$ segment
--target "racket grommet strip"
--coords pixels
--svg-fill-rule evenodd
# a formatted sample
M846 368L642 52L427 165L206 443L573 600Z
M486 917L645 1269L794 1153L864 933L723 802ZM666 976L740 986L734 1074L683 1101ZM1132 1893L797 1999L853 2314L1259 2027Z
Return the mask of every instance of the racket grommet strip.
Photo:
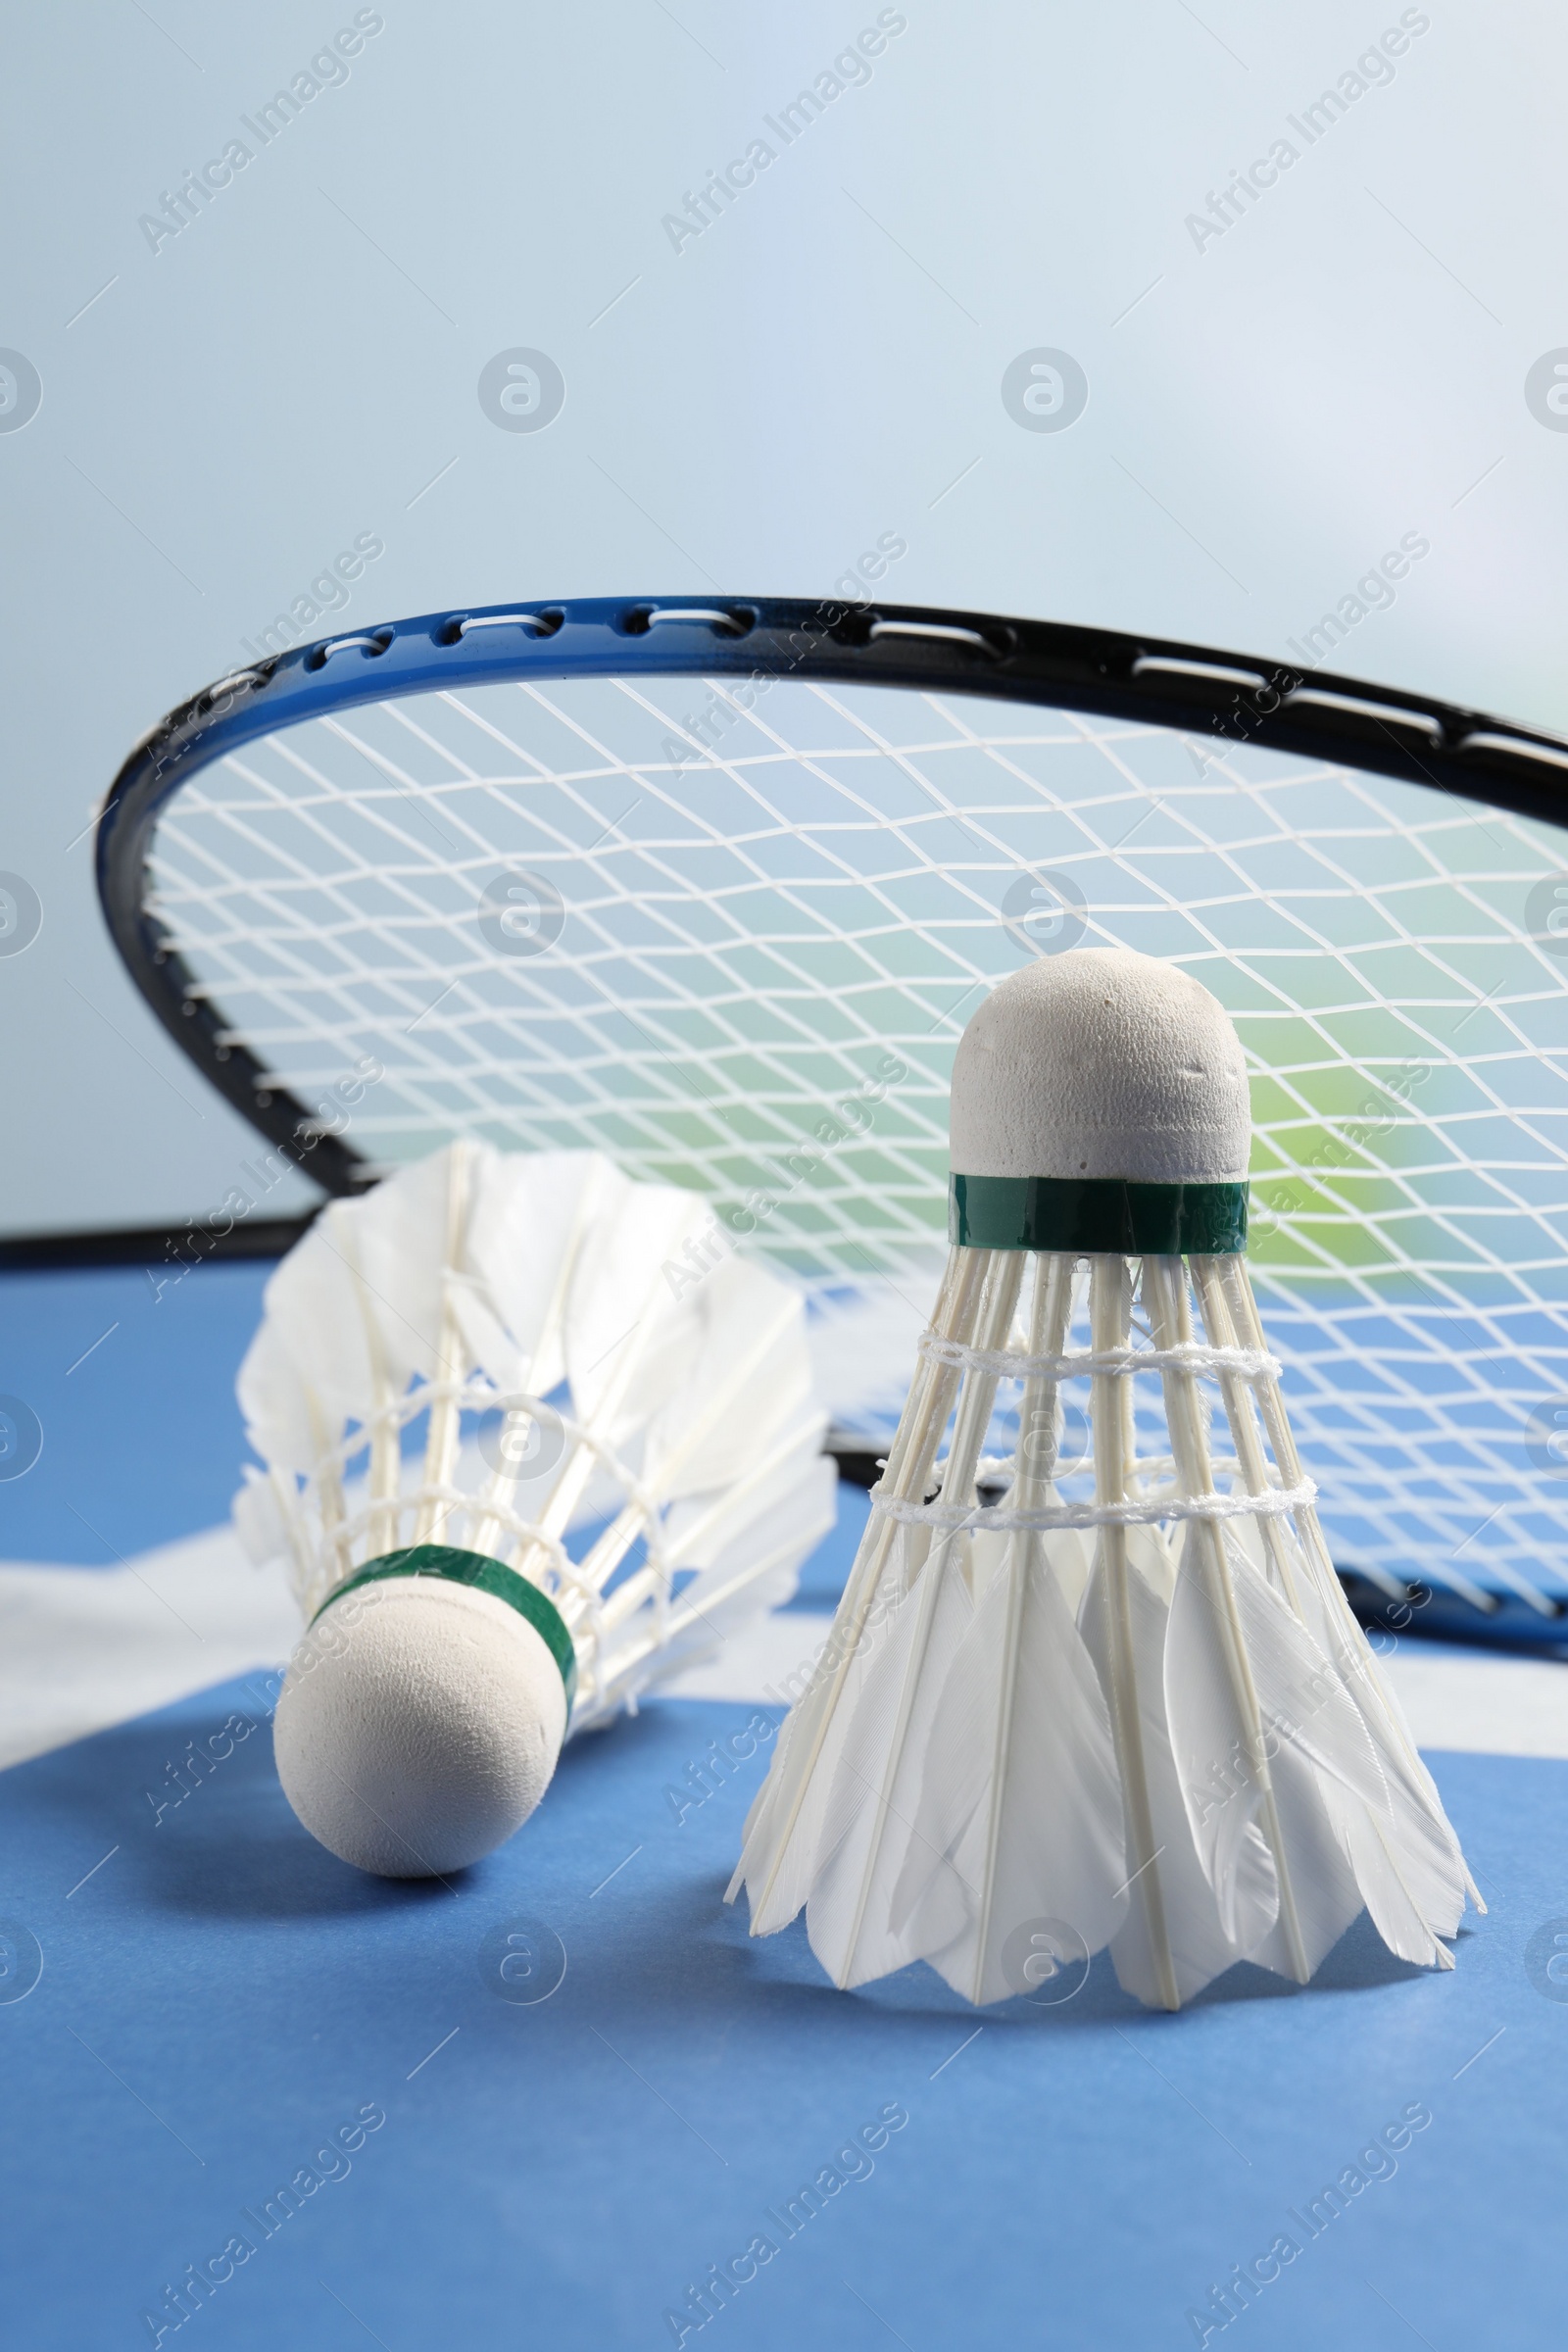
M1305 705L1329 713L1372 720L1380 725L1402 727L1425 734L1435 748L1444 742L1444 723L1433 713L1390 703L1386 704L1311 686L1301 686L1294 689L1283 698L1282 709L1293 710Z
M1231 685L1255 693L1267 692L1270 681L1258 671L1199 660L1146 654L1138 657L1132 664L1131 675L1135 680L1151 675L1175 679L1189 679L1200 684Z
M1540 740L1530 740L1497 731L1480 730L1465 735L1456 747L1460 754L1498 754L1568 769L1568 745Z
M758 616L753 607L657 607L644 605L633 608L625 614L621 625L626 634L645 635L658 626L677 624L709 627L716 633L730 637L745 636L756 625Z
M982 653L991 659L1004 659L1013 647L977 629L950 624L890 619L877 616L872 619L866 635L867 642L875 643L888 638L909 638L962 646Z
M556 635L564 624L565 616L564 608L554 607L536 611L518 611L491 613L471 613L454 616L438 634L438 642L448 646L458 645L473 632L505 627L519 627L535 638L547 638Z
M325 641L311 651L305 658L305 667L312 671L321 668L334 655L357 648L366 659L375 659L385 654L393 643L395 632L390 627L370 631L359 632Z

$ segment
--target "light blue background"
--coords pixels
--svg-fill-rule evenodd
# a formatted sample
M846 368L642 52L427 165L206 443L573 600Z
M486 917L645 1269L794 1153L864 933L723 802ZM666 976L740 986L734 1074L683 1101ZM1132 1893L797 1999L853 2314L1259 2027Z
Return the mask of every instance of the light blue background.
M1561 664L1568 441L1526 409L1526 371L1568 338L1560 130L1565 24L1542 5L1432 5L1428 30L1241 220L1199 251L1185 218L1276 139L1402 12L1364 0L1285 12L1263 0L1125 0L1099 8L912 0L885 53L702 235L675 251L661 221L878 16L867 0L798 0L787 10L618 0L595 7L386 5L383 31L180 233L153 252L137 222L355 17L329 0L246 10L182 0L9 10L3 152L11 252L0 332L42 375L42 408L0 443L5 718L0 759L0 867L26 876L45 907L39 939L0 964L1 1225L12 1231L173 1219L221 1200L252 1143L165 1042L115 964L91 891L89 817L131 741L176 698L221 671L360 533L385 541L346 610L359 622L467 601L658 591L824 593L886 532L907 541L883 594L1171 634L1279 657L1408 531L1432 542L1392 605L1357 623L1334 665L1552 725L1568 723ZM565 375L565 408L542 433L500 432L475 398L484 363L514 345L546 350ZM1038 345L1070 351L1090 381L1087 412L1062 433L1021 431L1000 399L1007 363Z

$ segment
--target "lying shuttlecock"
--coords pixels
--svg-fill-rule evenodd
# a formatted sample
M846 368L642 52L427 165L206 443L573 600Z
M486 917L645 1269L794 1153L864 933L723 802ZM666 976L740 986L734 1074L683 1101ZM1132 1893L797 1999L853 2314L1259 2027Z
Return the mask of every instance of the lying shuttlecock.
M800 1561L833 1523L833 1465L820 1454L825 1418L813 1396L800 1295L715 1245L712 1212L693 1194L629 1181L594 1152L515 1154L461 1143L324 1211L267 1285L265 1320L243 1365L238 1388L251 1441L269 1471L248 1473L235 1515L253 1558L288 1555L310 1629L292 1660L275 1714L275 1754L284 1790L305 1827L341 1858L388 1877L441 1874L475 1860L511 1835L540 1801L566 1734L607 1720L652 1681L790 1594ZM404 1461L404 1434L425 1417L423 1460Z
M1108 1944L1122 1985L1148 2003L1174 2009L1239 1959L1304 1983L1363 1905L1393 1952L1440 1968L1473 1887L1432 1783L1340 1591L1293 1441L1244 1261L1250 1102L1240 1042L1218 1002L1192 977L1140 956L1096 948L1040 960L1000 985L970 1022L956 1053L951 1105L952 1250L932 1324L828 1644L780 1740L730 1892L748 1888L754 1935L779 1930L806 1904L811 1948L845 1988L923 1958L976 2003L1002 1998ZM1093 1499L1061 1499L1062 1386L1088 1382ZM1013 1458L982 1455L1001 1381L1022 1385ZM1161 1398L1168 1443L1146 1458L1137 1449L1134 1381ZM1232 1458L1210 1452L1207 1392L1221 1399ZM1087 1260L1088 1348L1067 1352ZM1132 1345L1135 1297L1148 1330Z

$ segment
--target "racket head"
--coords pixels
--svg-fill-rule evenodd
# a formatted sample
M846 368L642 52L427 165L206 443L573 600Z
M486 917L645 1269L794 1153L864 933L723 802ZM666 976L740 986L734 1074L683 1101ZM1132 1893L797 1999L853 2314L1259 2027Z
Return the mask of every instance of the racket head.
M1534 1597L1559 1583L1568 1453L1568 1285L1562 1273L1568 1099L1567 746L1465 710L1212 650L983 614L766 599L636 599L449 612L341 635L234 673L172 713L127 760L99 825L99 881L110 927L139 989L185 1052L276 1148L335 1193L466 1132L509 1148L605 1148L632 1174L705 1190L735 1242L789 1269L838 1320L839 1411L873 1432L897 1405L945 1239L947 1074L954 1044L985 990L1028 958L1082 943L1129 946L1192 969L1236 1018L1254 1081L1252 1270L1338 1555L1375 1578Z

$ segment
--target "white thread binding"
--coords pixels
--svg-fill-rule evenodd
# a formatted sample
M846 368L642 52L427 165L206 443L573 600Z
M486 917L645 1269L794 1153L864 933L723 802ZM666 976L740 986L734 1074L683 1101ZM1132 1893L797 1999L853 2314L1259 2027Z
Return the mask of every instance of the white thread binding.
M1169 1452L1161 1455L1139 1455L1129 1458L1124 1469L1129 1485L1148 1488L1152 1481L1162 1480L1168 1487L1175 1477L1175 1460ZM1004 1455L983 1454L975 1466L974 1481L977 1487L990 1483L1010 1486L1017 1475L1016 1452ZM1214 1479L1242 1477L1244 1468L1235 1453L1214 1453L1209 1460ZM1087 1452L1080 1461L1059 1464L1050 1473L1054 1484L1091 1471L1093 1457ZM942 1453L933 1465L930 1482L937 1487L945 1485L950 1456Z
M1278 1359L1266 1352L1230 1348L1216 1348L1192 1341L1167 1349L1132 1348L1039 1356L1008 1350L978 1350L927 1331L918 1344L918 1352L930 1360L955 1367L1009 1378L1043 1378L1057 1382L1096 1375L1127 1376L1136 1373L1184 1369L1196 1373L1223 1373L1250 1381L1279 1379L1283 1369Z
M1048 1506L1034 1511L1010 1511L1004 1506L983 1509L940 1502L917 1503L871 1494L871 1510L900 1524L956 1529L1046 1532L1054 1530L1156 1524L1168 1520L1197 1519L1218 1520L1249 1516L1286 1516L1313 1502L1317 1486L1308 1480L1294 1488L1257 1494L1168 1496L1115 1503Z
M576 1639L584 1615L595 1633L605 1596L583 1578L562 1541L485 1491L425 1484L368 1503L332 1530L331 1543L343 1564L326 1589L329 1598L365 1565L351 1556L390 1500L398 1521L417 1513L419 1504L427 1499L443 1505L443 1517L490 1518L500 1526L514 1548L543 1548L550 1562L548 1573L535 1577L510 1559L497 1563L555 1597L580 1604L569 1628ZM299 1517L305 1492L319 1491L322 1472L346 1473L367 1449L372 1427L389 1425L399 1431L441 1397L455 1397L463 1410L486 1412L506 1405L504 1396L483 1379L466 1381L424 1380L366 1418L342 1441L327 1449L309 1476L307 1490L280 1496L292 1516ZM622 1509L631 1508L639 1517L647 1563L657 1580L653 1600L660 1621L667 1614L673 1576L662 1541L662 1508L609 1446L571 1416L533 1398L558 1424L565 1440L587 1449L622 1494ZM521 1399L511 1411L527 1410Z

